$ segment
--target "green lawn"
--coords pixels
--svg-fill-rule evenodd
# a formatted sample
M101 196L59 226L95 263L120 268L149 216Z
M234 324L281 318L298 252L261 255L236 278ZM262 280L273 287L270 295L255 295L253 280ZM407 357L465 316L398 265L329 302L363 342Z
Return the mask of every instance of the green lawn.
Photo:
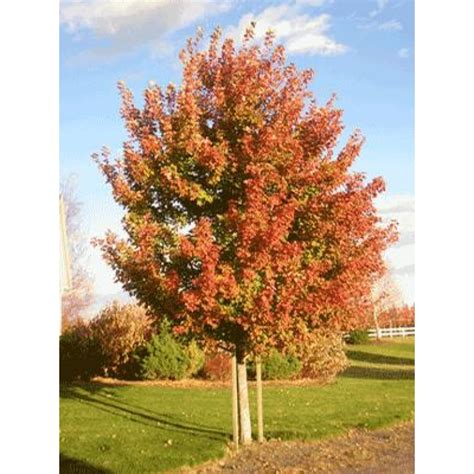
M223 456L232 431L230 388L180 388L157 386L113 386L90 383L86 384L63 385L61 389L60 420L61 472L144 473L160 472L186 465L192 465ZM387 342L347 347L352 366L332 384L324 386L264 386L265 434L267 438L296 439L312 439L339 434L353 427L374 428L413 418L414 408L414 339L408 338ZM252 414L255 414L255 388L251 387Z

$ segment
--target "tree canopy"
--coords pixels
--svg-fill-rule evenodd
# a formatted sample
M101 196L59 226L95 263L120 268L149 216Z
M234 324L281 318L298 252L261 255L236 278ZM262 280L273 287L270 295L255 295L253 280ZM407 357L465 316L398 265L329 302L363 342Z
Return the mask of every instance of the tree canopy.
M154 84L145 89L143 107L136 106L131 91L120 81L119 88L122 98L121 113L129 135L120 158L113 161L107 148L94 157L112 187L114 198L125 210L123 225L127 235L124 240L111 232L96 241L124 288L155 313L170 320L177 332L191 334L246 353L281 344L285 338L297 338L320 327L348 328L370 310L371 281L384 269L382 253L396 238L395 224L383 226L374 206L374 198L385 190L382 177L367 181L365 175L350 169L361 149L364 137L356 130L338 152L338 139L343 129L341 110L336 108L334 98L320 106L308 87L314 73L310 70L298 71L294 64L287 64L283 46L274 44L274 35L269 31L261 45L253 41L254 27L249 27L239 47L230 39L222 40L219 28L212 34L207 48L200 48L201 35L189 40L180 57L184 69L180 86L170 84L164 89Z

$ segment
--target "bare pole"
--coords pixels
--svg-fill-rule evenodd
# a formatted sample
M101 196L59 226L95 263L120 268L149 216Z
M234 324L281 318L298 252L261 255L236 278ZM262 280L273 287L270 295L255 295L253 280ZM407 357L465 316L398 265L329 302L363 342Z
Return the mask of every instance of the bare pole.
M261 361L260 356L256 356L256 377L257 399L257 407L258 429L258 442L262 443L264 441L263 426L263 408L262 385L262 376Z
M238 449L239 443L239 424L238 401L238 397L237 374L237 361L235 353L233 353L232 358L232 414L233 436L233 440L235 448Z

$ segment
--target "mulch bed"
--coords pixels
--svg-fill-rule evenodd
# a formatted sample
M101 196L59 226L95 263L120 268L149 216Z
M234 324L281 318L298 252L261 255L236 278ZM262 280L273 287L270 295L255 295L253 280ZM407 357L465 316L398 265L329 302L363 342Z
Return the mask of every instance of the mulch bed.
M208 388L210 389L225 388L231 389L231 381L215 381L199 379L167 380L135 381L110 378L97 376L93 378L92 381L103 385L120 386L158 386L177 388ZM261 383L265 387L277 387L310 386L319 386L334 382L333 380L319 379L311 379L303 378L292 380L266 380ZM247 383L252 387L257 383L250 379Z
M223 460L188 469L182 469L176 472L191 474L205 474L230 472L237 473L280 473L291 474L312 472L345 474L354 473L381 474L379 473L409 474L414 472L414 426L412 422L399 424L393 427L374 430L357 429L339 437L316 441L305 442L299 441L286 442L278 441L271 441L260 445L256 443L249 447L242 448L236 453L232 452Z

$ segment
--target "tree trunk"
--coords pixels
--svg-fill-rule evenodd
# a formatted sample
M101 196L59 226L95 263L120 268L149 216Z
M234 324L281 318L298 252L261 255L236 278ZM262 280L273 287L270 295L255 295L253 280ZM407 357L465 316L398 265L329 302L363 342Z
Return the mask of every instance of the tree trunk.
M258 440L260 443L264 441L263 426L263 408L262 385L262 379L261 360L259 356L256 359L256 377L257 399L257 407L258 429Z
M238 448L239 440L239 421L238 398L238 393L237 370L237 363L235 353L232 357L232 412L233 434L233 441L236 449Z
M239 414L239 421L240 441L242 445L250 444L252 440L250 412L249 403L247 377L247 373L245 359L245 355L242 350L237 349L237 368L238 390Z
M378 316L376 311L374 309L373 314L374 322L376 330L376 340L378 341L380 338L380 330L378 320Z

